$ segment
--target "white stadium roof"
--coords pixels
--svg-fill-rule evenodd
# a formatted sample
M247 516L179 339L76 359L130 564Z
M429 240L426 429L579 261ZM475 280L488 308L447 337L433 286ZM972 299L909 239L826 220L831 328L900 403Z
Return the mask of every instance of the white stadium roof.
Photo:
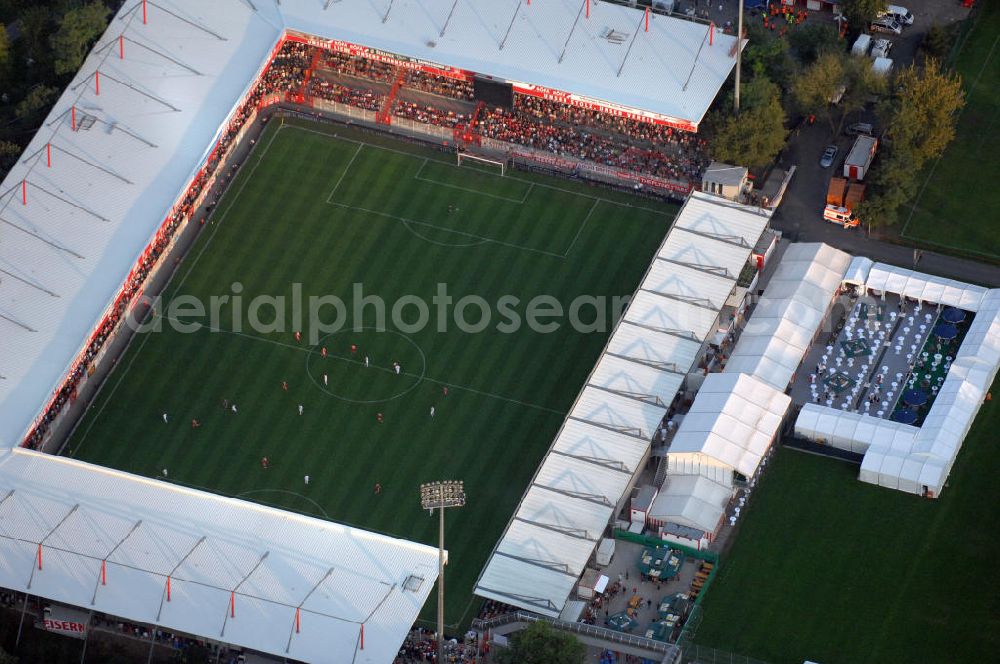
M391 663L437 578L437 549L317 519L33 451L16 449L0 452L0 586L58 601L292 659L311 662L330 661L330 653L341 654L347 662ZM364 648L361 644L361 624L364 628Z
M696 128L734 67L736 38L717 29L710 42L707 24L653 14L646 33L643 10L597 0L589 0L590 16L585 15L586 0L541 0L528 4L522 1L476 0L344 0L332 3L321 0L282 0L278 6L254 3L290 29L370 47L509 81L530 84L649 112L691 123Z
M634 482L649 451L653 431L659 426L705 340L714 332L714 324L769 219L766 214L695 192L689 197L611 337L476 584L476 594L557 618L617 506ZM704 523L718 497L718 487L731 480L731 472L719 482L692 483L688 506L676 503L677 509L692 516L682 523ZM694 267L663 259L695 255L703 262ZM679 501L686 500L676 489L672 495Z
M17 445L66 372L111 303L131 269L213 147L222 126L270 54L281 31L239 2L207 3L194 0L164 0L148 7L149 21L145 26L135 0L125 3L0 188L0 335L3 339L0 362L0 448ZM72 131L73 106L80 124L86 115L96 119L92 128ZM21 181L27 181L27 205L22 204ZM46 144L52 144L52 167L47 167ZM118 36L124 39L125 59L119 57ZM97 95L95 73L99 70L101 86Z

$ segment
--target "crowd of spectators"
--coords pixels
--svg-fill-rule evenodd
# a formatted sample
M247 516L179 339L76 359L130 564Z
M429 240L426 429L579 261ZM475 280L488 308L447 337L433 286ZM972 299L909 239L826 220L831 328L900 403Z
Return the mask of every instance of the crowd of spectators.
M101 614L95 614L91 619L91 627L109 632L123 634L130 637L147 641L153 641L183 653L194 647L205 648L211 653L212 661L234 664L240 660L241 652L216 643L183 635L179 635L172 632L149 626L121 620Z
M437 662L437 642L433 631L417 627L408 634L398 654L395 664L411 664L419 662ZM471 664L482 659L476 659L477 651L481 656L489 653L489 643L479 643L479 634L470 630L462 639L451 639L445 643L446 662L457 664ZM514 607L492 600L485 600L480 609L478 619L485 620L516 611Z
M320 68L335 71L342 74L359 78L364 78L388 83L392 83L394 79L395 66L384 62L336 52L327 52L320 62Z
M678 143L666 149L646 141L630 140L628 136L594 128L582 127L519 111L516 107L512 110L493 107L481 115L476 130L484 136L557 154L684 182L697 181L709 161L703 150L704 145L700 138L691 146L690 139L685 139L685 144ZM698 149L683 149L690 146Z
M339 83L314 76L309 82L307 87L309 95L320 99L352 106L371 111L379 111L384 104L385 96L371 89L363 89L345 86Z
M405 87L445 97L453 98L465 101L474 101L474 90L473 85L470 81L426 73L418 70L411 70L407 75L404 83Z
M403 643L395 660L394 664L438 663L437 641L434 632L417 627L410 631ZM480 646L477 633L469 631L461 640L452 638L446 641L444 645L444 662L448 664L472 664L477 661L477 650Z
M194 214L196 204L209 182L218 182L221 186L236 167L232 166L229 174L221 172L219 168L228 155L233 140L266 96L298 89L303 84L305 71L310 63L315 47L293 42L286 42L247 98L237 111L202 171L190 185L183 199L164 222L141 259L131 272L110 311L98 326L58 392L24 442L25 447L37 448L44 438L52 422L66 404L73 399L81 380L111 334L115 331L135 297L141 290L151 270L169 246L178 228Z
M477 132L495 139L681 182L698 182L709 162L706 141L697 135L668 127L527 95L515 94L513 109L490 109L480 117ZM406 73L404 87L464 101L474 101L473 84L469 81L412 70ZM390 83L394 80L395 66L386 63L338 53L329 53L324 60L324 67L352 76ZM451 127L462 123L457 113L426 104L400 103L394 107L393 114L429 124ZM362 100L377 93L365 91ZM337 90L336 94L345 98L345 92Z
M451 128L468 123L470 119L469 115L435 108L431 106L398 100L394 103L393 115L417 121L422 123Z

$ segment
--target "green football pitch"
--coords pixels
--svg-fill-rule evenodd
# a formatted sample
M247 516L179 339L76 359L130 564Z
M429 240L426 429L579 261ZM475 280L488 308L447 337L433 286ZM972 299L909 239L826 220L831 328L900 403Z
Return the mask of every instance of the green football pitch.
M719 576L704 599L704 619L694 639L697 643L778 663L797 664L805 660L834 664L994 661L1000 648L1000 613L998 604L1000 532L991 522L1000 494L994 471L1000 464L1000 452L995 433L1000 427L1000 410L995 401L983 406L955 464L941 499L929 500L859 482L855 465L780 448L753 496L731 552L723 558Z
M936 247L951 248L996 259L1000 258L1000 236L996 231L995 214L1000 208L1000 189L988 184L1000 176L1000 24L1000 2L981 2L975 22L961 44L954 66L964 79L967 103L958 118L955 138L940 159L928 166L922 177L923 187L913 206L905 206L900 212L905 220L902 236Z
M459 327L453 320L463 297L478 296L491 306L506 296L511 311L526 321L528 301L546 294L564 307L580 296L627 296L633 292L674 217L676 207L555 178L455 164L453 156L342 127L275 122L261 138L163 296L162 331L138 334L67 445L67 454L86 461L158 478L167 469L168 480L430 544L437 543L437 520L420 508L419 483L441 479L464 479L468 505L448 512L448 624L466 624L474 612L473 584L610 333L611 305L602 318L596 304L578 310L582 323L608 320L601 331L574 331L565 317L556 331L537 331L492 307L491 320L482 331ZM331 295L346 302L347 326L312 338L308 328L297 342L292 300ZM193 319L167 307L182 295L210 306L219 295L217 316ZM357 287L385 301L386 321L378 321L378 306L370 302L358 313ZM286 310L248 304L259 295L287 298ZM443 318L433 299L443 286L454 303ZM474 326L484 320L481 306L465 306L462 318ZM416 297L429 304L430 322L420 330ZM258 323L288 322L281 330L249 325L255 315ZM398 324L393 326L392 305L405 301ZM338 313L333 305L322 310L330 326Z

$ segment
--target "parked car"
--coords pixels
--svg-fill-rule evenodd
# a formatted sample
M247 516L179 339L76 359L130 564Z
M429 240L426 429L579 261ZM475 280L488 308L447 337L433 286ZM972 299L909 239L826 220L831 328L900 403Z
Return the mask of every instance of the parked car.
M863 122L856 122L848 125L845 129L845 134L853 136L861 134L872 136L874 133L874 128L872 124Z
M869 27L872 32L878 32L890 34L899 35L902 33L902 27L899 22L887 16L885 16L872 21Z
M889 4L886 7L885 11L880 14L880 16L887 16L895 20L903 26L908 26L913 24L914 18L911 12L906 7Z
M881 38L874 41L874 44L869 55L873 58L888 58L893 46L893 42L890 40L885 38Z
M825 149L820 160L820 166L823 168L828 168L832 166L838 152L838 148L834 145L828 145Z

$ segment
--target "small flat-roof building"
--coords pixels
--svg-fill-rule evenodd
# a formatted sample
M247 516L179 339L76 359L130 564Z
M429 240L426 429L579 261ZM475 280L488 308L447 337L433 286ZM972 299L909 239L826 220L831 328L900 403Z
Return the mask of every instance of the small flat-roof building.
M702 191L735 201L739 201L741 197L750 187L749 172L747 168L713 161L708 167L702 177Z

